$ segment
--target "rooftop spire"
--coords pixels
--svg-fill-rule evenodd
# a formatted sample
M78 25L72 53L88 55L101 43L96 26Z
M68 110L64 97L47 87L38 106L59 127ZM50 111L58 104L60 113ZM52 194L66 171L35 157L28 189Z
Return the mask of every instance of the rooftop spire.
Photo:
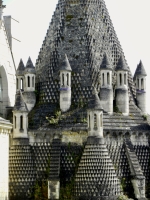
M111 66L109 58L106 52L105 52L102 62L101 66L100 64L100 69L111 69L112 71L112 66Z
M30 73L35 74L36 73L35 68L33 65L31 58L29 57L26 65L25 72L26 73Z
M97 90L95 89L97 88L94 88L92 94L92 96L89 102L88 108L90 109L103 110L103 108L100 101Z
M66 54L65 53L65 57L61 65L60 70L63 70L72 71L68 58Z
M23 62L21 58L20 61L18 68L16 72L16 75L24 75L24 73L25 67Z
M125 61L125 59L123 55L121 55L116 68L116 71L123 70L124 71L128 71L128 69L127 65Z
M147 76L147 74L143 65L142 61L140 59L140 62L137 66L134 77L137 75L142 75Z

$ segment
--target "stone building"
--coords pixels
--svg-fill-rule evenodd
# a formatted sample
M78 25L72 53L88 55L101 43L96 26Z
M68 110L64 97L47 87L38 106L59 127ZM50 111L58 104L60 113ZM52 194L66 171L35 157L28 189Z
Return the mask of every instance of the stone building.
M2 3L2 1L0 0L0 116L6 118L8 114L9 111L10 110L5 107L13 107L15 102L15 96L16 88L15 83L16 85L15 68L15 64L12 51L11 39L12 41L11 34L11 27L9 21L10 23L10 16L5 16L3 19L3 10L5 7Z
M38 56L35 68L30 57L25 67L21 59L16 74L16 96L15 105L13 111L13 134L11 138L11 143L9 155L9 200L26 199L34 199L38 188L41 192L46 188L47 199L92 199L115 200L121 194L127 194L130 198L142 200L149 196L149 183L150 179L149 162L149 139L150 127L147 121L146 110L146 73L143 65L141 61L138 65L133 78L114 29L106 7L104 0L59 0Z

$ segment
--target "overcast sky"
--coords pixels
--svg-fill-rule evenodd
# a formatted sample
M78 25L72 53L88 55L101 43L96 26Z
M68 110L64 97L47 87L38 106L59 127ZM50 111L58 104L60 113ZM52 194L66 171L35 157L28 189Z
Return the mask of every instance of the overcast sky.
M134 73L136 67L140 60L141 59L143 63L148 74L147 81L147 90L149 89L150 85L150 22L149 24L150 14L149 10L150 6L150 0L105 0L106 5L118 37L126 57L128 63L131 69L132 73ZM11 15L15 19L19 21L19 23L13 21L13 31L12 33L14 38L21 40L21 43L14 40L16 64L18 65L19 59L22 58L25 64L30 55L34 64L37 57L51 20L51 17L55 9L58 0L3 0L6 7L4 11L4 15ZM150 91L148 97L148 102L150 102ZM149 114L150 112L150 108L148 108Z

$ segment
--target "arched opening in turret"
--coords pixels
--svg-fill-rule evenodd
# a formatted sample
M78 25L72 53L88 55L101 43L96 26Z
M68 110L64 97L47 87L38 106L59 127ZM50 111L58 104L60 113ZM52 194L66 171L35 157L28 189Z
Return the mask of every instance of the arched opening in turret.
M27 79L28 83L28 87L30 87L30 77L28 75Z
M142 77L141 82L141 89L144 90L144 81Z
M103 126L102 115L101 113L100 115L100 127L102 127Z
M121 86L122 84L122 74L120 72L119 77L119 82Z
M16 115L14 118L14 122L15 128L16 130Z
M104 86L104 72L102 75L102 86Z
M69 87L69 74L67 72L67 84Z
M91 128L90 123L90 114L89 117L89 130Z
M137 79L137 89L139 89L139 79Z
M108 71L107 76L107 84L110 85L110 75Z
M20 83L20 88L21 90L24 89L23 86L23 78L21 78Z
M126 86L127 82L127 76L128 75L124 74L124 83Z
M17 89L19 89L19 82L17 77Z
M62 74L62 84L64 87L64 74Z
M20 119L20 129L23 129L23 116L21 114Z
M94 114L94 129L97 129L97 116L98 115Z
M34 75L32 78L32 87L34 87Z

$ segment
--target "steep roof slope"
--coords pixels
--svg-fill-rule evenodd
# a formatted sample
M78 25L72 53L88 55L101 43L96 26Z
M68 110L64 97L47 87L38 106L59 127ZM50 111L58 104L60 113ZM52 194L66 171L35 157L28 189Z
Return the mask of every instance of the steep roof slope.
M74 1L68 0L59 0L47 33L40 50L36 64L37 78L37 88L40 92L40 97L39 101L42 103L59 103L59 70L65 53L69 60L72 71L72 98L73 102L79 102L81 98L85 102L92 96L92 86L96 87L99 91L100 86L98 77L99 67L106 52L112 64L112 68L115 69L119 59L123 52L110 19L107 9L103 0L96 1L84 0L78 0ZM135 96L135 89L131 73L129 68L129 90L133 99ZM113 79L113 84L115 84L115 76Z

